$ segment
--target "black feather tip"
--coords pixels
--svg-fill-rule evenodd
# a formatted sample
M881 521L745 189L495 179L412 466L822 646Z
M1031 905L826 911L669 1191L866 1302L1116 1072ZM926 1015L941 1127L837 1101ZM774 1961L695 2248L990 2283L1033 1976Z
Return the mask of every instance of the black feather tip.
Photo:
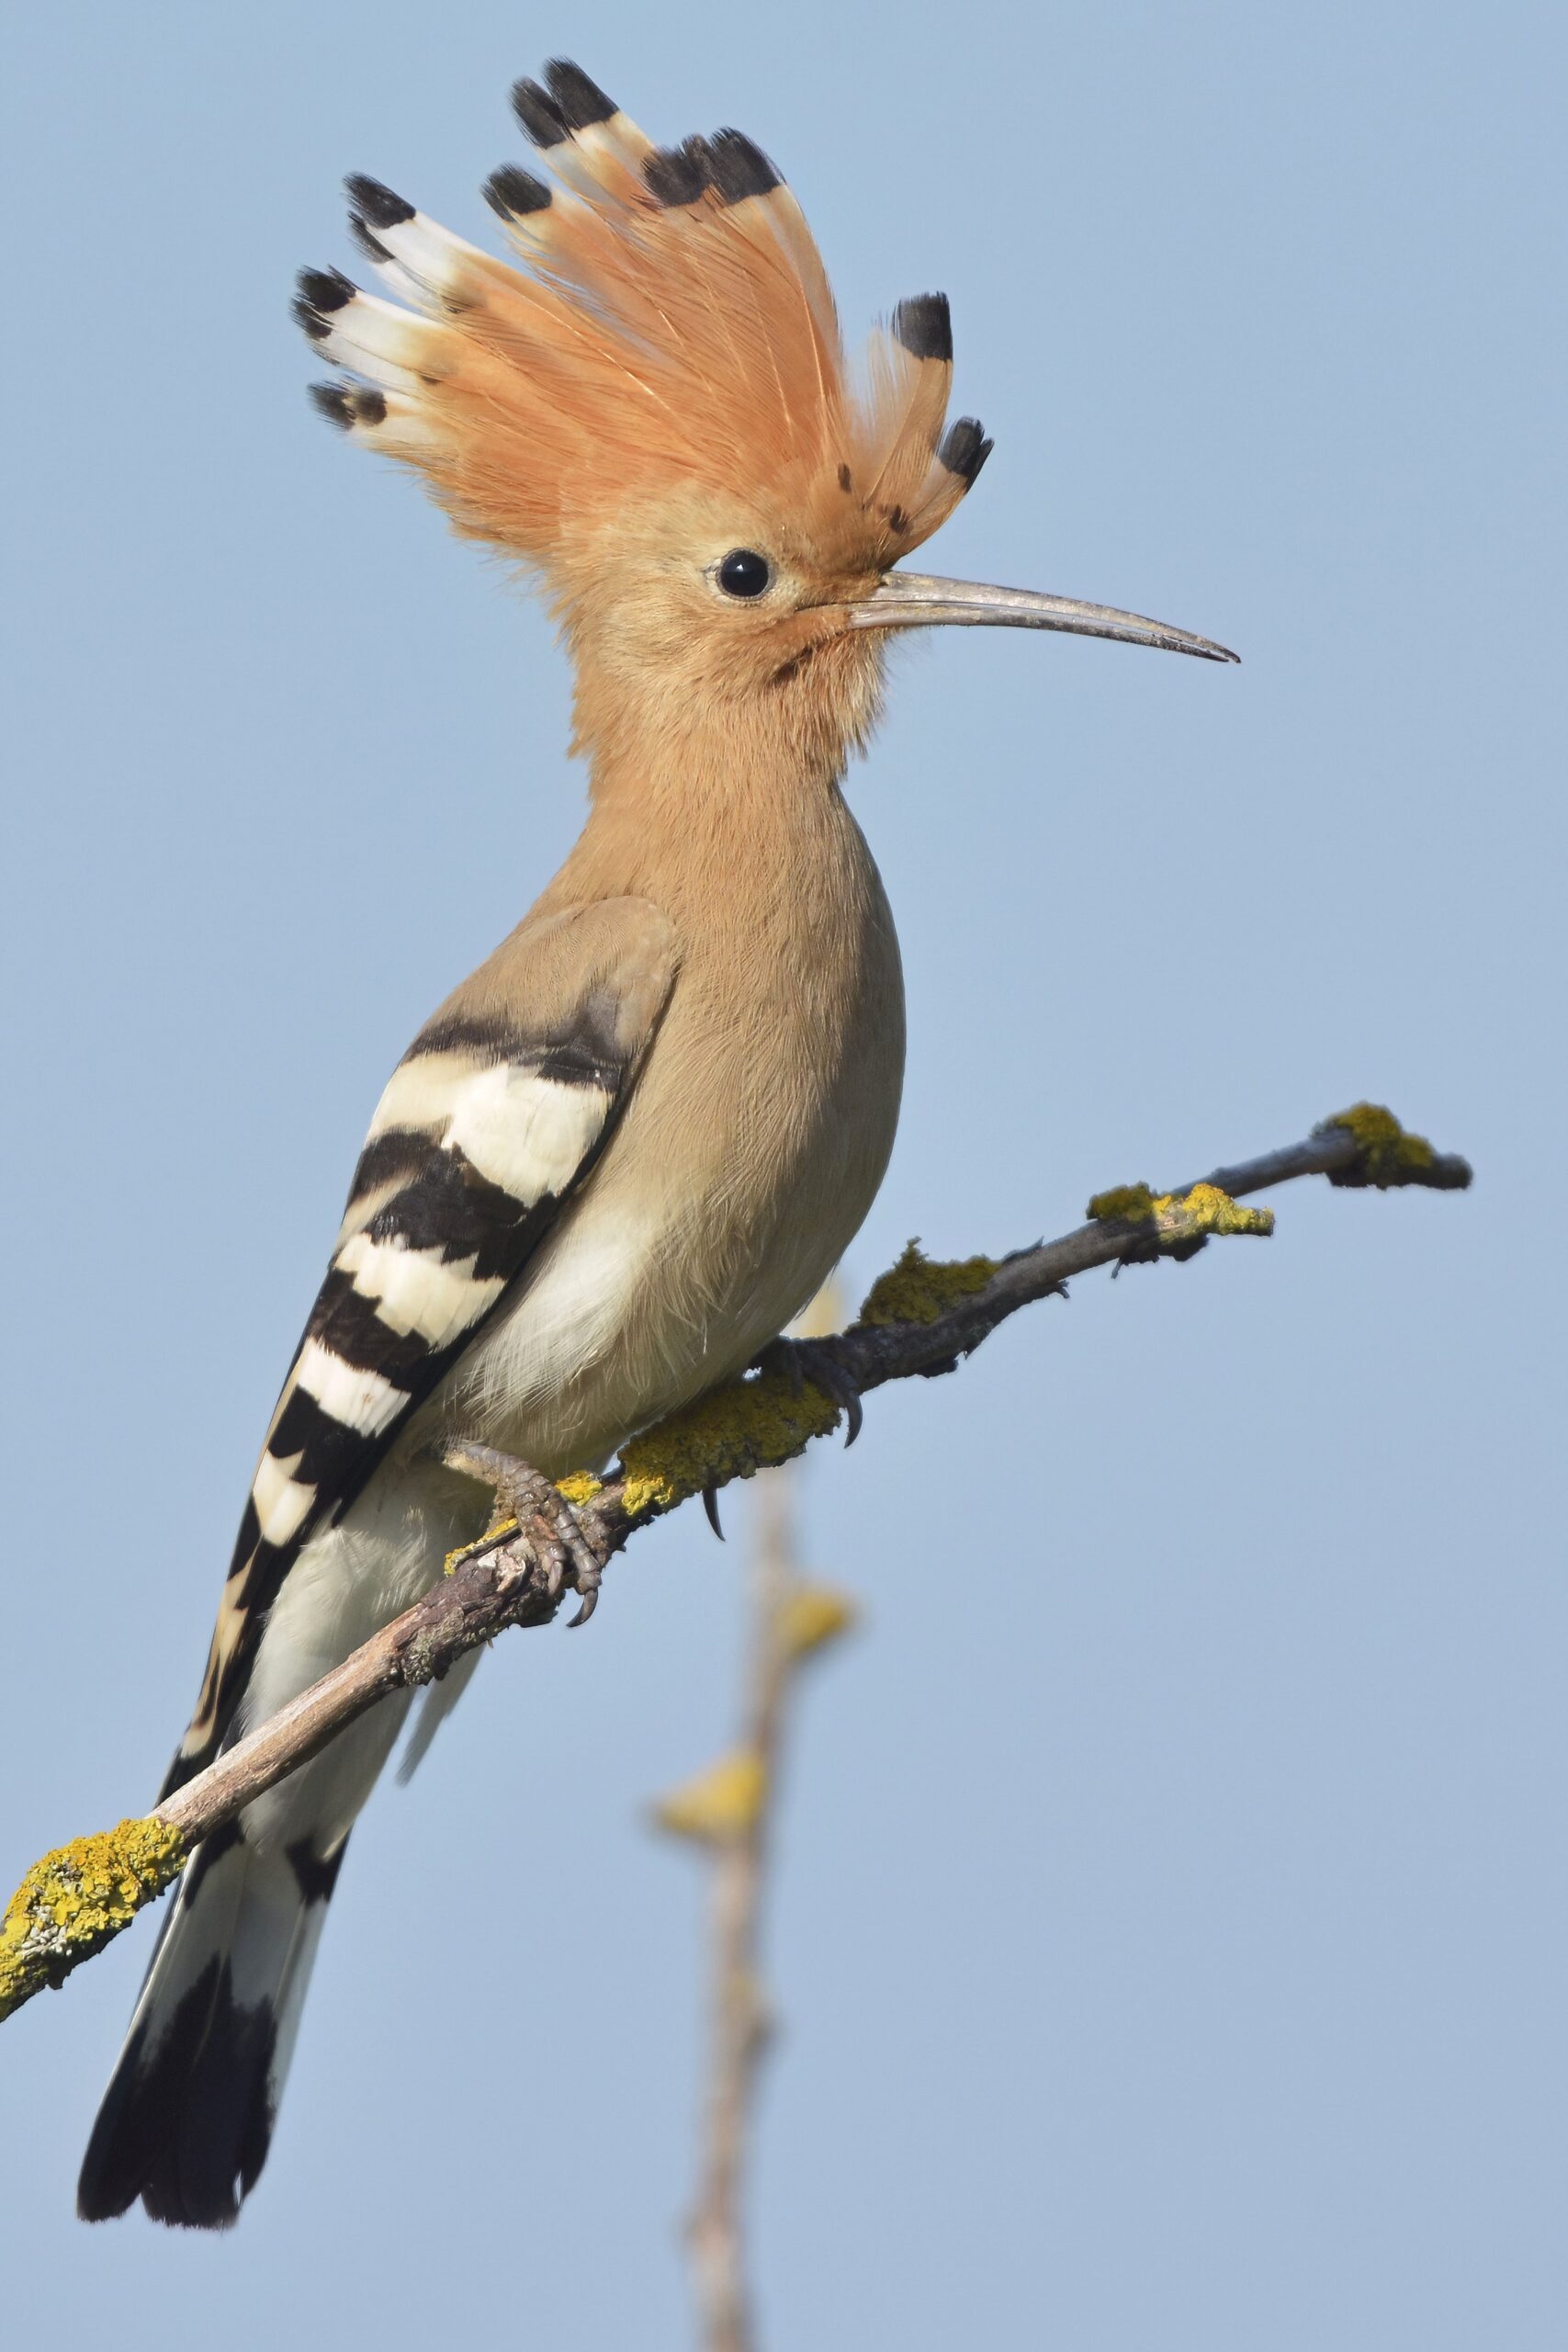
M547 89L530 78L525 77L514 84L511 94L513 108L521 128L534 145L547 149L559 143L570 136L570 127L564 115Z
M766 195L781 184L781 175L764 153L746 135L731 127L720 130L707 144L710 181L723 200L731 204L750 197Z
M381 391L373 388L351 388L333 383L321 382L308 387L310 399L321 415L340 429L348 430L356 424L372 428L384 423L387 415L386 401Z
M694 203L713 181L713 150L705 138L693 135L676 148L657 149L644 163L643 175L649 192L660 205L671 208Z
M502 219L522 217L547 209L551 203L551 190L545 182L519 166L507 164L497 169L483 185L482 193L486 201Z
M347 392L342 386L328 382L318 382L308 387L308 396L320 413L334 425L345 431L351 428L354 419Z
M386 264L393 259L390 250L377 238L363 217L355 211L349 214L349 229L354 241L366 256L377 264Z
M299 273L297 294L292 306L294 319L312 340L321 341L330 331L331 314L351 303L357 290L351 280L337 269L321 270L307 267Z
M949 429L940 448L940 460L947 469L963 479L966 486L973 485L993 447L992 440L985 436L979 420L970 417L961 417Z
M897 303L892 317L892 331L898 341L916 359L952 362L953 347L949 305L945 294L932 293L908 299Z
M345 178L344 187L351 203L373 229L390 230L414 217L416 208L374 178L365 175L354 174Z
M549 96L557 112L570 131L582 130L610 119L618 111L615 104L579 66L568 59L551 59L545 69Z

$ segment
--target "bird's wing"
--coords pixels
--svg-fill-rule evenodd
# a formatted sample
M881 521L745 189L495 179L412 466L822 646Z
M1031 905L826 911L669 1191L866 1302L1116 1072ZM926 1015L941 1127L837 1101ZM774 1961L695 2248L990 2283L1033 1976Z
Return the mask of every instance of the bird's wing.
M632 1087L673 982L677 954L672 925L649 900L625 898L528 919L440 1009L400 1063L374 1114L332 1261L274 1412L241 1527L196 1712L161 1793L166 1795L212 1758L232 1723L267 1612L305 1544L336 1521L362 1490L400 1430L479 1331L603 1149Z

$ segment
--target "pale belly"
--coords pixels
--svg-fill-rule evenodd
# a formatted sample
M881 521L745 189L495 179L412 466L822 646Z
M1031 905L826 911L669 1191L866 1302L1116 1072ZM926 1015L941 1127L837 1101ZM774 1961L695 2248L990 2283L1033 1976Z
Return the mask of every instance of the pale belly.
M553 1476L602 1464L632 1433L748 1364L809 1300L839 1261L874 1198L892 1140L892 1117L884 1131L828 1139L815 1167L782 1185L765 1220L747 1214L748 1204L715 1184L692 1202L649 1186L596 1182L547 1244L533 1273L467 1356L430 1408L442 1432L468 1434L522 1456Z
M558 1476L603 1464L631 1434L747 1364L814 1295L858 1230L883 1179L897 1127L904 1057L902 984L896 935L874 863L845 816L846 861L852 883L815 924L775 902L776 930L712 968L687 962L624 1118L583 1191L489 1325L421 1416L415 1442L455 1434L481 1439Z

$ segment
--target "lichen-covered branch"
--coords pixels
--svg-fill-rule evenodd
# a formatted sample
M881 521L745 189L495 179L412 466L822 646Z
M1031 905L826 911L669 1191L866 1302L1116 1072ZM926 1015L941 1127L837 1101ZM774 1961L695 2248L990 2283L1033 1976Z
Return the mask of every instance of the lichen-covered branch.
M28 1871L0 1922L0 2018L44 1987L59 1985L70 1971L117 1936L144 1905L159 1896L178 1876L189 1853L187 1842L176 1827L155 1816L122 1821L115 1830L84 1837L50 1854Z
M306 1692L186 1783L143 1821L57 1850L32 1871L0 1921L0 2019L98 1950L177 1873L177 1865L146 1875L129 1862L162 1832L175 1831L186 1851L312 1756L383 1696L441 1678L459 1657L509 1626L549 1623L565 1592L580 1589L581 1548L565 1544L547 1510L500 1525L450 1560L443 1583ZM1238 1197L1311 1173L1341 1186L1465 1188L1472 1173L1463 1159L1439 1154L1378 1106L1360 1104L1317 1127L1308 1138L1166 1194L1134 1185L1096 1196L1088 1223L1057 1240L995 1260L930 1262L914 1245L874 1287L853 1326L814 1348L836 1382L863 1394L897 1378L950 1372L1007 1317L1095 1266L1190 1256L1216 1236L1270 1232L1272 1215L1239 1209ZM601 1568L636 1532L695 1496L793 1458L840 1423L840 1408L818 1385L778 1368L722 1386L629 1442L610 1478L582 1475L559 1481L590 1556Z

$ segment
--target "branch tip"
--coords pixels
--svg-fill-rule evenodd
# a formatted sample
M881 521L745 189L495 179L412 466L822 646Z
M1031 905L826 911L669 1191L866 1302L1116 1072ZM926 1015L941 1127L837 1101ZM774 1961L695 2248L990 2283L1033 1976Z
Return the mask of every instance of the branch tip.
M1388 1107L1362 1102L1320 1123L1312 1133L1320 1138L1340 1129L1351 1135L1359 1148L1358 1158L1349 1168L1329 1170L1329 1182L1337 1187L1389 1189L1412 1185L1442 1190L1466 1190L1473 1180L1470 1164L1458 1155L1439 1155L1426 1137L1406 1130Z

